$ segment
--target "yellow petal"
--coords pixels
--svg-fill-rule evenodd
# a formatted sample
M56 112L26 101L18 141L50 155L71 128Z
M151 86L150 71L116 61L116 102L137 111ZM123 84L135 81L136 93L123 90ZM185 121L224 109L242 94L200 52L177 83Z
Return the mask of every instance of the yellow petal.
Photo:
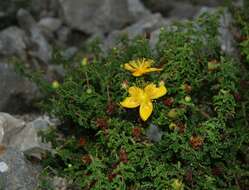
M148 59L143 58L139 60L140 64L139 66L142 67L146 68L151 67L151 65L155 62L153 60L149 59Z
M144 90L146 94L151 98L149 99L156 99L166 94L167 92L167 90L165 86L163 85L158 86L160 87L156 87L156 85L152 84L150 84L146 86Z
M135 99L137 98L131 97L127 97L124 101L120 102L121 105L126 108L135 108L139 106L139 102Z
M127 63L125 65L124 63L124 68L129 71L134 72L136 69L131 65Z
M138 69L136 69L136 71L131 74L136 77L142 76L144 73L147 73L142 70Z
M141 96L139 95L144 92L143 91L141 88L134 86L130 87L128 90L129 94L133 97L136 97Z
M150 72L161 71L163 69L155 68L149 68L145 70L147 71L145 72Z
M152 112L153 108L152 102L150 101L146 102L145 102L140 105L140 111L139 109L140 116L144 122L145 121L148 119Z

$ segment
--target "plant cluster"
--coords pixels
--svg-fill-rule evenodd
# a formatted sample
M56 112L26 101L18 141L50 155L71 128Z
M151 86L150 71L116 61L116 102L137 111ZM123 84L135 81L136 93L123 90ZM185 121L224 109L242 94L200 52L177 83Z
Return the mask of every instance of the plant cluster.
M114 48L110 49L108 53L101 51L101 43L95 42L89 45L83 56L77 56L72 60L63 60L67 73L64 80L50 85L41 85L48 92L43 106L50 114L59 118L63 123L56 130L52 130L43 135L44 139L51 142L55 151L44 156L44 162L48 173L66 178L75 189L81 189L110 190L115 189L126 190L154 190L171 189L175 190L192 189L208 190L213 189L244 189L249 186L248 159L249 128L246 119L246 110L240 99L240 69L238 62L221 51L218 41L218 30L220 13L210 15L206 13L193 21L177 23L167 28L162 28L156 48L152 50L147 39L141 36L131 40L126 37L121 37ZM31 79L41 84L44 84L35 77L30 75Z

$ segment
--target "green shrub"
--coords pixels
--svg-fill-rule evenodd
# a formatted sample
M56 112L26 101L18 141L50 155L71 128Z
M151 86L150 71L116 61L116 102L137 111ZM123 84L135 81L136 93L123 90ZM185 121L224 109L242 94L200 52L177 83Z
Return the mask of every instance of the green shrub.
M63 123L57 130L44 133L44 139L52 142L55 152L47 155L44 164L53 168L54 174L68 179L75 189L84 189L109 190L113 189L150 190L173 189L177 190L186 189L243 189L248 187L248 163L246 159L248 147L248 125L246 125L245 110L236 98L240 91L240 68L237 62L222 52L218 43L218 26L219 13L213 15L205 14L192 22L178 23L168 28L162 29L156 49L151 49L148 40L142 37L138 37L132 40L123 37L116 47L112 49L107 53L101 51L100 44L96 42L89 45L82 61L82 56L77 56L72 60L63 62L68 71L63 82L52 85L45 84L35 76L30 75L24 70L27 75L40 84L47 93L47 98L44 102L44 107L52 115L60 118ZM119 104L130 94L126 91L133 85L142 89L151 83L161 87L166 86L167 90L166 94L153 101L153 111L147 120L141 118L137 108L131 109L124 108ZM150 72L139 77L134 77L130 72L126 70L124 64L142 58L155 61L154 67L163 69L156 72ZM148 134L148 128L155 128L160 130L163 134L160 141L152 141L152 134ZM144 101L148 99L138 96Z

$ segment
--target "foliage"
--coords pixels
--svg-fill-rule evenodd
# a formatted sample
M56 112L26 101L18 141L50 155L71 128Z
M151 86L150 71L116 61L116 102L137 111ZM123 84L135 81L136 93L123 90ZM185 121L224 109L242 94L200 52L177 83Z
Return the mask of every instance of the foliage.
M140 37L130 40L125 38L121 39L117 46L107 52L101 51L101 44L95 42L89 45L82 62L82 56L70 61L62 61L67 70L65 80L54 88L50 88L44 106L50 114L61 119L64 123L55 130L44 133L44 140L51 141L55 152L47 154L44 164L56 170L56 175L67 178L76 189L94 189L98 190L127 189L133 190L190 189L244 189L249 186L248 177L248 124L246 120L246 111L242 102L237 101L240 91L240 67L237 61L222 52L218 40L219 17L221 13L211 15L205 14L195 20L176 24L161 30L160 38L155 49L151 49L147 38ZM133 86L144 88L149 83L159 84L162 80L167 88L167 94L153 102L153 113L145 122L140 119L138 109L126 109L120 106L120 102L128 95L127 88ZM129 72L123 68L123 64L141 58L154 60L156 69L161 67L163 71L150 73L136 78ZM159 129L163 134L160 141L154 142L148 132L151 125ZM46 85L41 85L41 89L48 89Z

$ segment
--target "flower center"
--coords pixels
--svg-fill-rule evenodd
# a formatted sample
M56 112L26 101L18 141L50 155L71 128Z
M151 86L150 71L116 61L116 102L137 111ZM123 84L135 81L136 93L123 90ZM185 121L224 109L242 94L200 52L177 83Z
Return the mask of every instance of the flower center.
M145 102L149 101L149 96L144 92L140 94L139 98L141 102Z

